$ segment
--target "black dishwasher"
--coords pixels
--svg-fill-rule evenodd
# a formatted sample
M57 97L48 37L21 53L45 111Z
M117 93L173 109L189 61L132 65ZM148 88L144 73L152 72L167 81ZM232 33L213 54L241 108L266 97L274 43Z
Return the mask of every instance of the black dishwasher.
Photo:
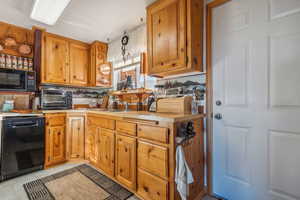
M44 161L45 142L44 125L44 118L36 116L25 116L21 117L8 117L4 118L2 125L1 138L1 181L14 177L38 170L43 169Z

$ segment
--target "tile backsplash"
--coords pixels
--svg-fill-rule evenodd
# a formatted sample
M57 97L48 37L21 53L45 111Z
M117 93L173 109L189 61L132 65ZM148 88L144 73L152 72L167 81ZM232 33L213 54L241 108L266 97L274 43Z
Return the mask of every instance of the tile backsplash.
M14 108L17 109L29 109L30 107L30 95L8 94L0 94L0 108L2 112L3 103L7 100L14 100Z

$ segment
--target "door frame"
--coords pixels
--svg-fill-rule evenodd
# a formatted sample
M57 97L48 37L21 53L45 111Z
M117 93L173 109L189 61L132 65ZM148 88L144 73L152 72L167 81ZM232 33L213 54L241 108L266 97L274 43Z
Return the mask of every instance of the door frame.
M231 1L232 0L214 0L206 5L206 84L207 88L206 107L207 118L206 126L207 124L206 130L207 134L206 141L206 152L207 156L206 160L207 166L207 180L208 194L212 196L216 196L213 192L213 82L212 77L213 79L212 66L212 15L213 9Z

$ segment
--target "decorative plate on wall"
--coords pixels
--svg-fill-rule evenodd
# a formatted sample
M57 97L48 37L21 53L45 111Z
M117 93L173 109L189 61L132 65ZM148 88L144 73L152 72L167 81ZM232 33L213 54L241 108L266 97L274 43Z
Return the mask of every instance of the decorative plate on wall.
M8 37L4 39L4 46L9 48L13 48L17 46L17 43L15 39L11 37Z
M20 54L27 55L31 54L32 50L32 47L30 45L26 44L21 44L18 49L18 51Z

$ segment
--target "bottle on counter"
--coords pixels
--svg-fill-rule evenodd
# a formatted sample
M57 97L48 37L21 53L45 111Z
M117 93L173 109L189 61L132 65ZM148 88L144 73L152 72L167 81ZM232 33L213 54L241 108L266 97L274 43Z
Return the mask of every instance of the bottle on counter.
M6 68L12 68L12 60L10 55L6 55L5 64Z

